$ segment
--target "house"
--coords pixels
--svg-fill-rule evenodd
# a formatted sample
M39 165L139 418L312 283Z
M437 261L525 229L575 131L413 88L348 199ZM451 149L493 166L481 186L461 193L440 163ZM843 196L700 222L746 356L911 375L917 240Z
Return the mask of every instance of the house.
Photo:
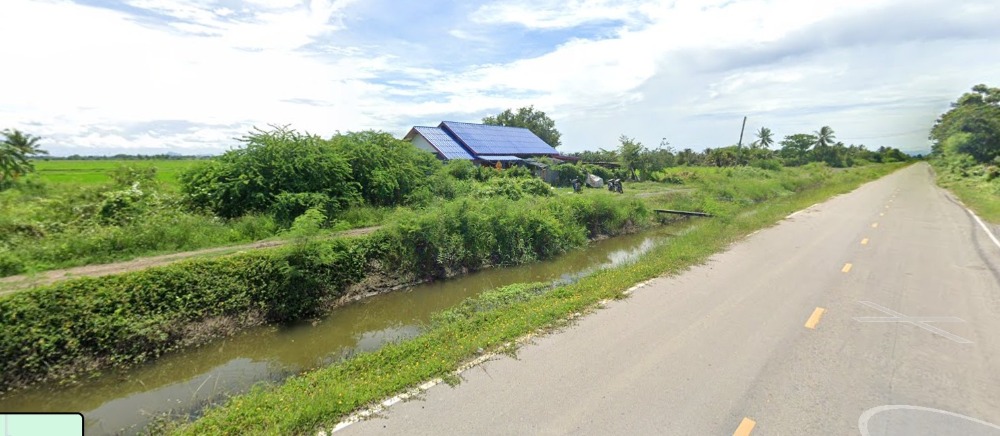
M469 160L479 164L494 165L499 162L505 166L515 163L525 162L528 158L547 157L558 159L562 157L555 148L551 147L526 128L488 125L447 121L443 121L437 127L415 126L402 138L420 148L435 153L440 160Z

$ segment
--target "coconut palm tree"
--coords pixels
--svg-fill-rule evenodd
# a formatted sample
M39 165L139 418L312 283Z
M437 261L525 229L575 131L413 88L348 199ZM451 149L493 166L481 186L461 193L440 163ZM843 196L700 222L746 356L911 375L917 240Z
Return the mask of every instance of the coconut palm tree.
M814 135L817 139L815 144L816 148L820 148L827 147L833 144L835 140L835 135L833 129L828 126L824 126L818 131L814 132Z
M0 142L0 187L7 185L34 169L29 157L37 155L48 154L48 152L41 149L39 143L41 138L16 130L5 129L1 133L3 138Z
M766 149L770 147L774 143L772 131L768 128L762 127L756 132L757 140L753 144L758 148L762 148Z
M39 143L42 138L24 133L16 129L6 129L1 133L4 136L3 143L11 146L17 149L26 157L37 155L48 155L47 151L41 149Z

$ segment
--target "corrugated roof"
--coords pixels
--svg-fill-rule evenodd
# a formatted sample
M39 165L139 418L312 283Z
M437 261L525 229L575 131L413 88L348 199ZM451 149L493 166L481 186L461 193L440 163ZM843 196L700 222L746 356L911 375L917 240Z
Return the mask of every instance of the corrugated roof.
M495 126L489 125L444 121L438 127L450 131L476 155L555 155L559 153L539 138L528 129L516 127Z
M440 128L434 127L415 126L413 129L417 131L423 137L448 160L457 159L473 160L474 158L462 145L458 143L446 132Z
M487 156L479 156L479 159L487 161L519 161L524 159L515 156L493 155Z

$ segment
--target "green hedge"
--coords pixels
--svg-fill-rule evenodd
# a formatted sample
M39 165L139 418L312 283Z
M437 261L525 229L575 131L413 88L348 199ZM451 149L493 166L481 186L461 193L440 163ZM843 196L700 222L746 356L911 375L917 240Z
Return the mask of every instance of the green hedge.
M65 281L47 287L16 293L0 301L0 382L17 384L71 371L84 360L101 366L131 364L152 359L171 349L181 340L184 327L194 322L220 316L244 316L253 313L269 322L279 322L307 317L315 313L317 301L323 297L336 295L346 284L361 279L364 271L363 244L350 240L334 240L307 247L256 252L208 260L194 260L163 267L118 275Z

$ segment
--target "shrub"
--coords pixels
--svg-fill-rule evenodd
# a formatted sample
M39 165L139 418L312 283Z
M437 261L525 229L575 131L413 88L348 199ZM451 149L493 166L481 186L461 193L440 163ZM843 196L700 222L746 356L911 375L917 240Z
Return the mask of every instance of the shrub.
M527 195L538 196L553 196L552 187L543 181L539 179L532 177L519 180L521 190Z
M573 164L565 163L554 166L554 169L559 173L557 185L562 186L567 186L571 185L571 181L575 178L581 181L581 183L585 181L586 176L581 167Z
M470 160L451 160L443 165L443 171L452 177L459 180L467 180L473 178L476 172L476 166Z
M780 171L782 168L781 162L776 159L759 159L761 160L756 160L750 163L754 167L759 168L771 171Z
M346 157L325 141L316 136L304 134L282 127L276 127L271 131L257 130L243 138L244 148L231 150L205 164L193 167L180 175L181 189L191 206L209 210L221 217L232 218L253 212L270 212L277 196L282 193L315 193L325 195L338 211L360 199L360 187L352 180L351 165Z
M0 276L9 276L23 273L26 269L23 261L16 254L5 249L0 248Z
M584 172L588 174L593 174L601 178L606 181L615 178L613 172L606 168L602 167L598 165L588 164L584 164L582 167Z
M401 204L414 192L424 186L428 177L435 173L442 165L433 154L418 148L409 142L400 140L385 132L363 131L337 135L331 141L335 149L349 160L352 179L360 188L360 194L366 203L377 206L391 206Z
M305 192L293 193L283 192L276 195L272 208L275 219L282 225L288 226L292 224L292 221L307 211L314 209L321 211L326 216L332 216L337 212L339 204L331 199L323 193Z

